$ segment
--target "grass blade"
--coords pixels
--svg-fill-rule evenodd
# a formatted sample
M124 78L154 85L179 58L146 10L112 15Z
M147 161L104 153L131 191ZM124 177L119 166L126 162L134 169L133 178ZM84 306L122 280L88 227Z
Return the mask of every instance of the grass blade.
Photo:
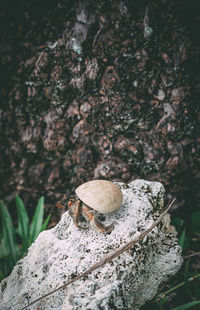
M192 294L190 290L189 279L189 261L187 261L185 265L184 279L186 292L187 292L190 298L192 299L193 295L192 297Z
M196 210L198 211L193 212L191 216L191 224L192 230L195 234L200 235L200 210Z
M198 301L193 301L183 305L173 308L172 310L185 310L197 305L200 304L200 300L196 300Z
M28 217L27 212L23 203L20 197L16 194L15 197L17 209L18 217L18 231L22 239L22 254L26 251L29 245L29 221Z
M17 261L19 256L19 251L16 239L16 235L15 230L13 226L12 220L10 216L9 212L5 204L1 201L0 202L0 209L1 215L2 227L3 237L8 250L11 256L12 262L14 265Z
M179 238L179 244L183 250L185 239L186 233L186 229L184 229Z
M43 217L44 211L44 197L41 197L39 200L39 201L34 214L30 227L29 244L30 245L34 242L40 232L41 232L42 228Z
M0 259L4 258L10 255L10 253L6 245L5 240L4 238L1 238L0 245Z
M4 278L5 277L2 270L0 268L0 283Z
M15 265L13 262L13 261L11 256L8 256L8 257L0 259L0 266L1 274L3 277L4 278L8 276L12 270Z
M48 224L51 217L51 214L49 214L43 224L42 227L41 231L44 231L46 228Z

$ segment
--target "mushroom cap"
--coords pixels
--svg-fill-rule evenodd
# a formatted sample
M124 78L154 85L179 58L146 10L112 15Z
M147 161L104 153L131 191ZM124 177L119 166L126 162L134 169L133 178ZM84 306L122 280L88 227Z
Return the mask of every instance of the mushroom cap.
M113 212L119 209L122 204L123 200L123 196L121 191L119 187L112 182L111 181L99 180L93 180L88 182L84 183L78 187L75 191L76 194L81 201L91 208L104 214L108 213Z

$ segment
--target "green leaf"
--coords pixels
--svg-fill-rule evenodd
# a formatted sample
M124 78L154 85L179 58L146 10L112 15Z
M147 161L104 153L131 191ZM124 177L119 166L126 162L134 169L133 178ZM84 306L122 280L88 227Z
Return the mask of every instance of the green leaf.
M0 268L0 282L4 279L4 275L2 270Z
M175 226L177 232L179 232L184 222L183 219L179 218L180 217L176 217L171 220L171 225Z
M29 221L28 217L27 212L23 203L20 197L16 194L15 196L17 209L18 217L18 227L17 231L21 237L22 239L22 253L24 253L27 249L29 245Z
M188 236L186 234L186 227L182 232L179 238L179 244L182 248L184 250L188 249L188 248L190 244L190 240Z
M167 300L167 299L168 298L164 297L160 299L159 302L159 306L164 306L166 304Z
M3 258L4 258L10 255L10 251L8 249L6 245L5 240L4 238L1 239L0 248L0 259Z
M2 225L2 229L4 241L7 248L10 253L13 265L16 263L19 257L19 252L17 243L16 239L16 235L9 212L5 204L1 201L0 202L0 208Z
M186 232L186 227L182 232L179 238L179 244L183 250L185 240Z
M200 304L200 300L196 300L198 301L193 301L183 305L173 308L171 309L174 310L185 310L197 305Z
M30 245L34 242L40 232L41 232L42 228L43 217L44 211L44 197L41 197L39 200L39 201L34 214L30 227L29 244Z
M7 277L9 275L16 263L13 263L13 261L11 255L9 255L9 256L5 258L1 258L0 261L0 268L2 272L4 277Z
M194 233L199 234L200 234L200 210L196 210L198 211L193 212L191 216L191 226Z
M190 290L189 277L189 261L187 261L185 265L184 278L185 285L186 291L191 299L192 299L192 295Z
M46 228L48 224L51 217L51 215L50 213L44 222L42 226L41 232L42 230L43 232Z

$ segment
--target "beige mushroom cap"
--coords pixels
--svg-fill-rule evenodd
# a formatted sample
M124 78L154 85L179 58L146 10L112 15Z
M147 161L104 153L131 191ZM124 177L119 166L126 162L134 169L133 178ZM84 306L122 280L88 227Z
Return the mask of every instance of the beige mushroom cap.
M79 199L88 206L97 211L104 214L108 213L113 212L119 209L122 204L123 200L123 196L121 191L119 187L112 182L111 181L99 180L94 180L81 184L75 191L75 192Z

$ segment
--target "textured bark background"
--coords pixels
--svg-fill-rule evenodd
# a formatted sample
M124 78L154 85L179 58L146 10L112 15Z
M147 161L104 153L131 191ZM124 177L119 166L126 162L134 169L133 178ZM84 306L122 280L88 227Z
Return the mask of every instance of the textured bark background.
M51 212L57 201L74 191L75 187L85 181L98 178L127 182L136 178L143 178L162 182L170 195L178 197L176 207L183 206L180 212L187 215L199 202L199 146L198 124L200 117L198 98L199 92L198 47L198 17L195 10L196 1L156 1L100 1L87 0L83 1L35 1L3 2L1 10L1 79L0 136L1 142L0 166L1 182L0 195L8 205L17 191L28 206L34 206L41 195L45 196L47 212Z

